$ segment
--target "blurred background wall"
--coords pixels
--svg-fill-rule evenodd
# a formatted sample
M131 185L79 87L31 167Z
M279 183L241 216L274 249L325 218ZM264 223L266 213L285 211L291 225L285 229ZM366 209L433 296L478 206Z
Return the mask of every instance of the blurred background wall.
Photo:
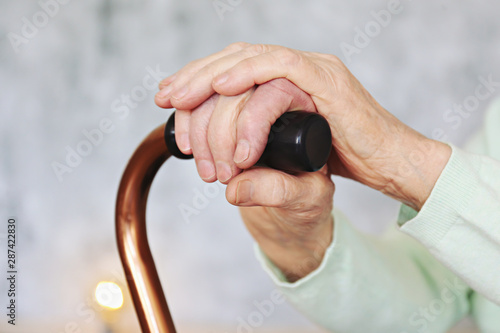
M20 332L35 323L38 332L99 332L102 314L91 306L93 291L98 281L109 280L124 283L114 239L114 204L119 179L129 157L142 138L167 119L171 111L157 108L153 102L155 80L173 73L188 62L217 51L232 42L270 43L338 55L379 102L400 119L428 136L444 133L448 141L461 145L480 124L485 109L499 92L471 107L470 116L450 121L454 105L463 105L483 77L500 80L498 61L500 43L499 3L494 1L474 2L462 0L400 1L398 11L376 29L377 13L388 8L391 1L337 1L165 0L58 0L24 1L0 0L0 49L0 220L1 254L6 248L6 218L14 215L18 222L18 326L14 329L1 320L1 332ZM222 325L231 333L257 309L255 303L269 299L273 286L254 258L251 239L242 225L237 210L225 201L223 185L206 185L198 179L193 161L176 161L167 162L157 177L150 194L148 224L153 251L175 320L182 325L199 325L205 333L212 324ZM395 221L399 203L352 182L336 178L335 204L349 216L357 227L368 232L379 232ZM276 306L271 315L265 317L261 327L294 327L300 330L316 329L286 304ZM83 143L98 127L102 133L90 146ZM7 285L2 277L0 296L3 309ZM136 319L130 307L124 308L132 328ZM202 204L196 202L198 193L211 193ZM188 206L197 211L187 217L180 212ZM359 36L364 29L372 29L367 39ZM77 149L85 152L86 156L70 157ZM6 263L2 256L2 273Z

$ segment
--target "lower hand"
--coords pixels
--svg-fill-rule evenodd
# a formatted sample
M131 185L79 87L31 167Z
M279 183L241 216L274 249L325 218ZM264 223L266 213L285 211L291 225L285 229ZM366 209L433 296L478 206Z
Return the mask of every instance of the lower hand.
M277 79L251 89L239 95L228 97L214 94L193 110L176 110L176 140L185 139L182 151L187 154L193 154L201 178L208 182L218 179L228 184L226 191L227 200L232 204L239 206L244 223L263 251L269 258L285 275L289 281L294 281L306 275L319 266L325 251L332 240L333 224L331 213L333 202L334 185L330 178L331 174L326 166L317 172L292 175L268 168L251 168L243 171L238 168L224 170L219 164L232 158L235 150L238 125L256 113L272 113L277 117L286 111L297 109L316 112L314 104L309 96L286 79ZM254 131L263 131L267 142L268 124L261 125L256 118ZM217 171L213 168L209 164L217 165Z

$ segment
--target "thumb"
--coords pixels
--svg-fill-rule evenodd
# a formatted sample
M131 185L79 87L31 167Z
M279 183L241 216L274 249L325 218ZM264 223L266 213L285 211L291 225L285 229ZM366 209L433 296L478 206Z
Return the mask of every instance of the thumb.
M294 211L298 213L316 210L322 211L325 209L331 210L332 200L334 189L334 185L329 176L321 171L310 173L303 173L296 175L291 175L284 172L268 168L253 168L244 171L231 180L226 189L226 197L229 203L239 206L260 206L282 208Z
M300 110L314 112L316 111L314 103L309 95L301 90L295 85L286 79L280 78L265 83L257 87L244 106L238 116L237 123L236 139L237 145L234 155L234 161L239 168L246 169L254 165L258 160L262 154L265 148L271 127L281 115L288 111Z

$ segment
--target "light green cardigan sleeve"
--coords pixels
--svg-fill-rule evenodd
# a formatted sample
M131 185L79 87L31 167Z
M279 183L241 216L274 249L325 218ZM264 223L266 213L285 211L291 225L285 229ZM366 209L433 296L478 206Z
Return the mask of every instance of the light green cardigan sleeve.
M453 153L423 209L418 213L403 205L401 211L399 223L403 225L401 230L427 246L432 254L464 280L475 290L470 297L471 313L481 332L499 333L500 321L500 163L500 98L488 110L481 130L469 141L464 150L453 147Z
M256 247L258 257L278 287L292 304L302 313L313 321L333 332L340 333L384 333L445 332L469 311L468 302L468 287L458 278L430 255L425 248L409 237L395 230L388 233L383 237L374 237L363 234L354 229L344 215L334 209L334 240L326 252L320 267L301 280L293 283L287 282L277 267Z
M500 162L488 157L468 153L453 146L453 151L449 161L438 180L429 198L418 214L406 221L401 230L419 241L440 261L464 280L472 288L493 302L500 304ZM400 218L410 217L403 213ZM408 207L401 210L408 211ZM399 221L405 222L406 218Z
M338 211L334 209L334 240L326 252L320 267L301 280L291 283L287 282L281 273L256 245L257 256L278 287L295 307L313 321L334 332L341 333L371 332L378 333L445 332L469 311L481 321L482 332L494 332L499 322L490 317L492 312L499 319L500 309L494 304L470 289L469 285L493 301L500 303L500 163L493 158L467 153L453 146L453 152L431 195L419 213L403 205L398 221L403 232L392 230L383 237L374 237L360 233L352 227L347 218ZM478 149L477 153L500 157L500 104L496 103L488 113L486 125L473 141Z

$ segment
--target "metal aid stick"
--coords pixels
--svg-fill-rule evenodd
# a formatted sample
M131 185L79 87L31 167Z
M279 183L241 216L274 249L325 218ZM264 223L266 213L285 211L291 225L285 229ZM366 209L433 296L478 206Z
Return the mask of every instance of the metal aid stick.
M184 155L179 149L175 141L175 126L173 113L166 124L158 127L145 138L132 155L123 174L118 191L115 216L117 244L120 256L131 295L141 328L143 333L175 333L176 331L151 253L147 238L145 214L149 190L157 172L164 162L172 155L182 159L190 159L193 155ZM257 165L265 166L288 172L318 171L327 161L331 148L331 132L327 120L315 112L293 111L282 115L271 129L266 147Z
M146 333L175 333L176 331L151 253L147 238L145 213L149 190L156 173L164 162L171 156L164 142L164 124L149 134L134 152L123 174L118 193L115 217L116 221L116 235L119 252L127 281L142 331Z

